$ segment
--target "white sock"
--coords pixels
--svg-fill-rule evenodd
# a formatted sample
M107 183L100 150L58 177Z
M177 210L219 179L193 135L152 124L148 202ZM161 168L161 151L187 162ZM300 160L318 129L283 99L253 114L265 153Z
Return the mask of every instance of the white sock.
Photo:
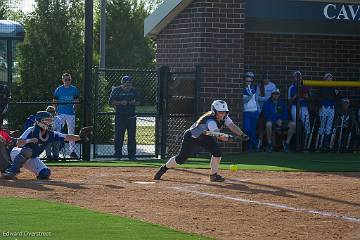
M210 164L211 168L211 174L214 174L218 172L221 159L221 157L215 157L213 156L212 155Z
M168 168L175 168L177 164L175 159L175 155L174 157L172 157L167 161L166 166Z

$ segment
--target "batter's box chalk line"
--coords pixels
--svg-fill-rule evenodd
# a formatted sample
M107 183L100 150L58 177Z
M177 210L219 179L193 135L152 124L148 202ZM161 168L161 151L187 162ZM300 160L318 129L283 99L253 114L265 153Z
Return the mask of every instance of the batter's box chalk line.
M224 195L198 191L196 190L191 190L185 187L168 187L171 189L175 189L175 190L180 192L191 193L202 196L208 197L225 199L234 201L239 202L245 204L257 205L264 206L277 209L281 209L289 211L306 213L308 214L312 214L322 216L335 218L345 220L351 222L360 223L360 218L355 217L346 215L340 215L336 213L332 212L327 212L314 209L297 208L281 204L265 202L258 201L241 198L228 196Z

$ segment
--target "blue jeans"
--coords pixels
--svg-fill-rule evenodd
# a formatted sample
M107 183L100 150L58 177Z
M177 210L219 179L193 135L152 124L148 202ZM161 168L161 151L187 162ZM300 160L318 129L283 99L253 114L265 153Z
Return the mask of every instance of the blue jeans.
M122 157L122 151L124 139L125 131L127 131L128 139L128 157L130 158L134 158L136 153L136 117L131 115L116 115L115 118L115 155L118 157Z
M259 115L258 111L254 111L256 112L244 112L243 115L243 127L245 134L249 136L249 140L247 144L247 149L249 150L256 149L256 147L258 143L258 139L256 135L256 128Z

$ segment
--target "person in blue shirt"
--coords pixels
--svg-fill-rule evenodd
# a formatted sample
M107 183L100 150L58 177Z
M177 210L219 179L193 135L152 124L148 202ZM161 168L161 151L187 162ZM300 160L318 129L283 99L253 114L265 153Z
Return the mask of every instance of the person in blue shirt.
M121 85L113 88L109 98L109 104L115 108L115 152L114 157L118 158L122 158L122 151L124 139L125 131L127 131L128 139L128 155L129 159L135 159L136 149L136 117L135 108L139 103L140 94L132 87L132 78L126 75L122 77L121 81Z
M295 123L288 120L287 106L285 102L279 99L280 93L279 89L275 89L272 93L271 98L266 101L263 106L263 110L266 123L266 130L267 140L268 144L267 149L268 152L272 152L273 146L273 136L274 131L281 132L287 130L287 137L285 141L283 141L283 147L285 152L287 152L289 148L290 141L295 132Z
M255 149L259 146L259 141L256 135L256 128L259 115L257 99L256 94L256 87L253 83L255 77L252 72L246 72L244 76L245 84L243 91L243 128L246 135L250 138L247 145L247 148L250 152Z
M56 89L54 93L54 102L56 106L56 110L63 126L64 126L66 122L68 134L74 134L75 130L75 103L78 103L79 93L78 89L72 83L72 76L68 73L64 73L62 76L62 80L63 84ZM70 157L74 158L78 158L78 156L75 152L75 143L72 141L69 142Z
M47 145L55 141L78 141L82 139L79 135L67 134L63 134L59 132L54 132L50 130L53 123L53 118L51 114L45 111L39 111L36 115L36 120L35 125L28 128L17 140L16 146L11 150L10 155L12 162L5 171L3 177L6 179L14 179L19 172L19 170L23 167L35 174L38 179L49 179L52 171L40 160L39 155L43 152Z
M260 151L262 147L263 140L265 128L265 121L262 110L263 105L271 96L273 90L277 88L275 84L272 82L270 77L268 73L266 73L260 84L257 85L256 94L257 101L258 105L259 116L257 126L258 136L259 142L257 146L257 151Z

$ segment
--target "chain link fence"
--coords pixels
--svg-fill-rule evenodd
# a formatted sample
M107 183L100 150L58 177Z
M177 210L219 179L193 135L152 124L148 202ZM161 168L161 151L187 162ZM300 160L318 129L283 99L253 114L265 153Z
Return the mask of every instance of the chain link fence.
M199 113L199 107L200 73L200 67L195 68L193 71L175 72L171 72L167 66L160 68L159 73L159 77L161 82L160 87L160 95L161 100L159 103L159 126L160 131L159 138L159 146L162 158L176 154L179 150L181 143L184 131L189 128L196 118Z
M94 158L105 158L112 157L115 153L114 145L115 127L115 110L109 103L109 99L112 88L120 85L122 77L126 75L131 76L133 80L133 87L140 93L140 105L136 107L136 152L135 157L154 157L156 154L155 148L156 132L156 107L157 85L158 83L157 72L154 70L120 69L96 69L95 74L95 100L94 123L94 137L93 154ZM127 133L124 140L123 156L127 158Z

